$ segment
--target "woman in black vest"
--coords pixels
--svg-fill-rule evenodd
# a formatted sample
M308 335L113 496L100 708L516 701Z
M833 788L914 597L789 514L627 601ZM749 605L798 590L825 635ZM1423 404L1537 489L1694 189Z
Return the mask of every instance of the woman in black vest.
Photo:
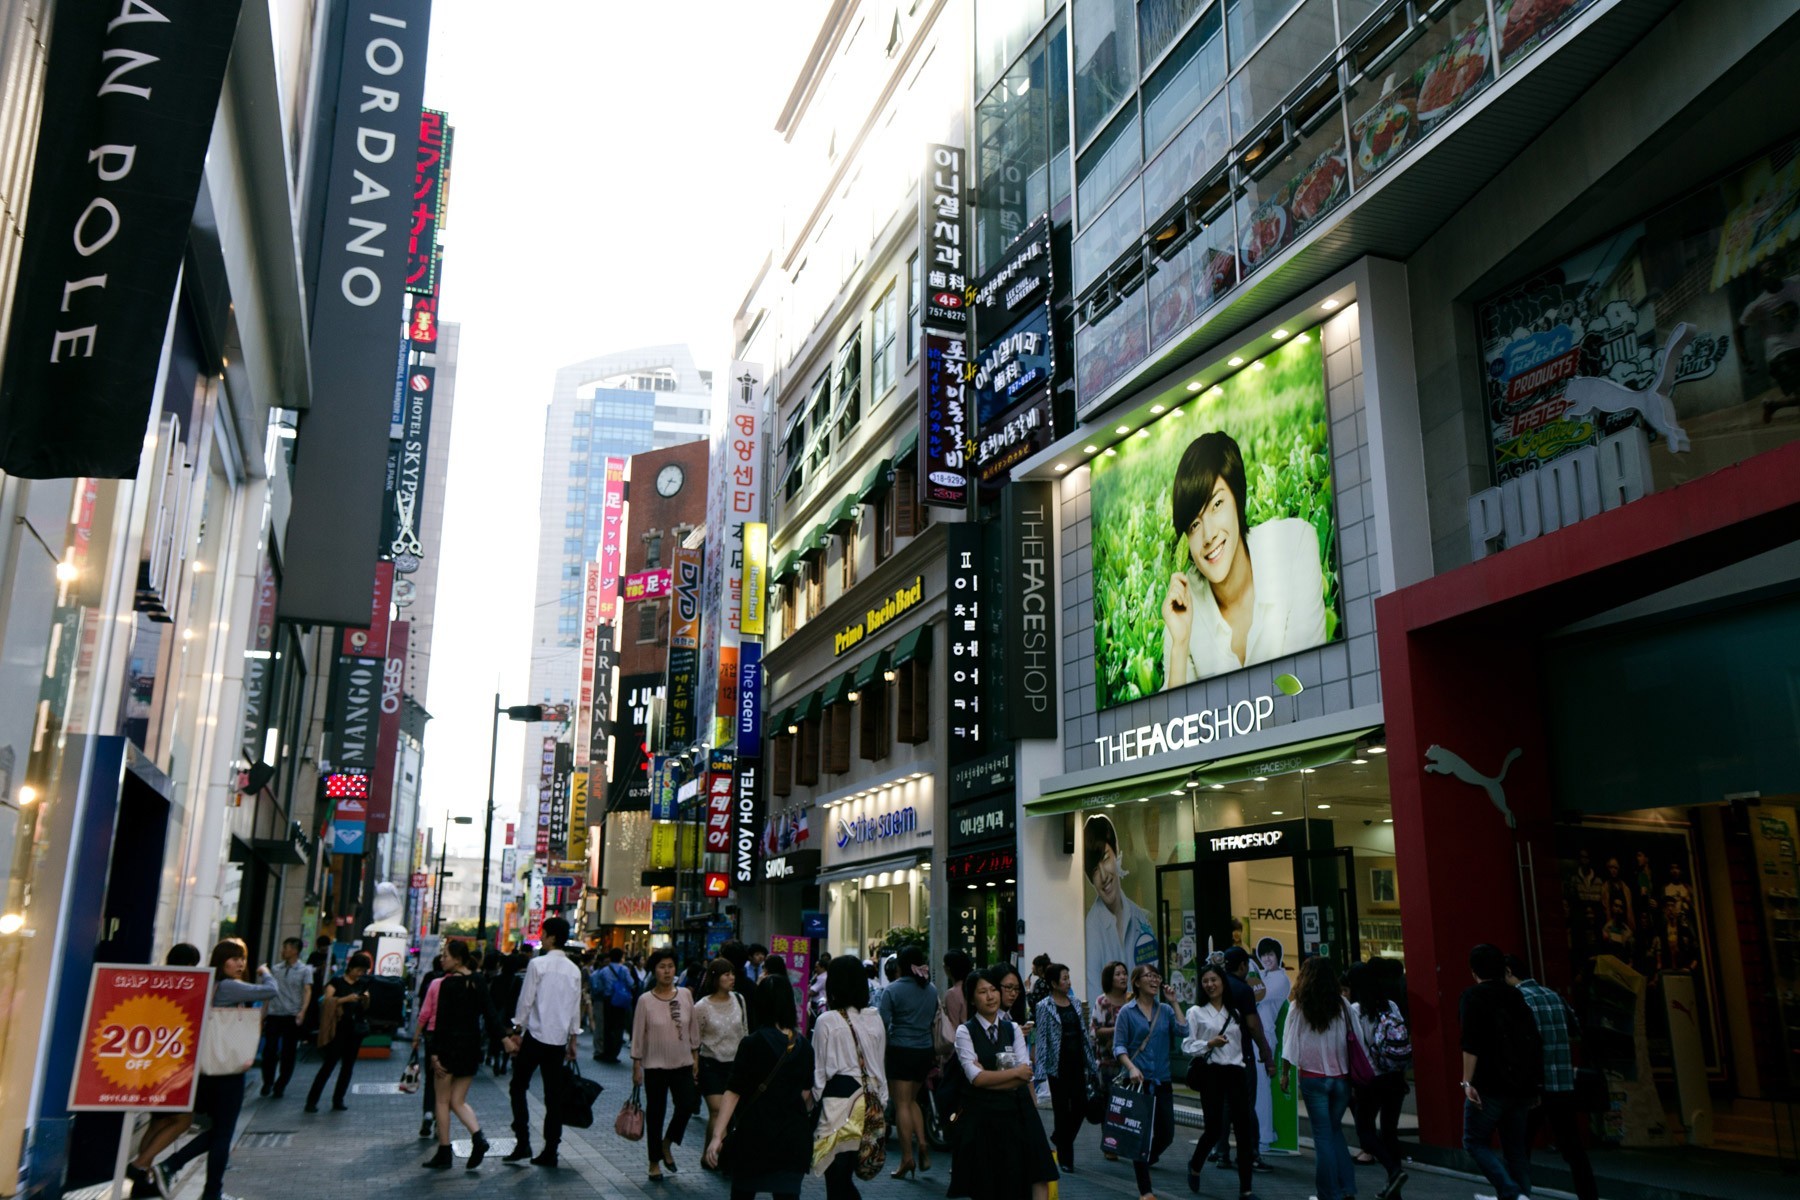
M998 1200L1046 1200L1049 1184L1059 1177L1034 1099L1031 1058L1023 1029L1001 1012L1000 981L1013 970L1007 966L971 974L965 982L972 1017L955 1031L956 1056L969 1082L962 1090L948 1196Z

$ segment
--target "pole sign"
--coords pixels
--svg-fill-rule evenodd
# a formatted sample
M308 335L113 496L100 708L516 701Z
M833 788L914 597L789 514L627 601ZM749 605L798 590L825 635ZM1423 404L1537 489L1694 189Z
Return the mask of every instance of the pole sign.
M702 550L683 546L676 549L671 569L673 597L667 667L667 723L668 749L678 751L687 748L695 740L698 675L702 565Z
M732 849L732 879L738 887L748 886L756 882L757 847L759 830L761 825L758 770L759 760L739 758L736 767L736 793L733 812Z
M984 714L984 678L988 648L984 644L987 597L982 568L982 525L965 523L948 526L947 629L949 661L947 665L947 703L950 763L957 764L981 754L989 732Z
M768 525L763 522L747 522L744 526L744 588L742 622L742 634L760 637L765 633L765 617L768 564Z
M733 772L731 755L714 749L707 775L705 844L706 852L724 854L730 852L733 818Z
M927 329L923 335L925 383L919 390L921 439L920 452L919 488L922 504L959 509L966 508L968 491L967 450L971 426L966 387L967 361L966 342L962 334L946 334Z
M97 964L93 972L68 1107L72 1111L134 1111L188 1112L194 1108L199 1043L210 1000L213 971L203 967L192 968Z
M7 342L0 379L0 470L26 478L92 477L132 478L139 469L170 312L239 14L239 0L158 0L157 6L93 2L57 5L52 36L40 25L31 35L49 45L41 120Z
M368 818L368 833L390 832L402 712L410 622L394 622L387 641L388 655L383 664L377 728L376 757Z
M585 771L590 765L592 724L594 715L596 665L595 657L600 597L600 563L592 560L585 563L580 654L576 700L576 712L573 732L574 742L574 767Z
M585 769L571 773L569 788L569 818L568 857L572 860L587 861L589 840L588 821L589 774Z
M920 203L921 242L927 249L922 321L924 328L958 335L966 331L968 319L965 303L966 273L964 261L963 178L964 149L933 143L927 147L927 163L921 176Z
M736 729L736 752L739 757L760 758L762 735L762 670L760 660L761 643L745 639L740 648L738 675L738 695Z
M622 602L629 603L652 599L659 599L667 595L671 589L672 571L668 568L650 570L626 576L623 580Z
M352 625L360 616L359 581L345 575L344 564L365 561L377 547L384 522L381 501L389 444L388 397L397 328L402 321L410 208L431 12L431 0L348 0L345 7L341 73L330 127L321 133L320 152L327 164L311 318L312 405L303 418L304 438L324 452L305 454L296 469L281 602L282 618L307 623Z
M333 679L333 749L330 760L334 769L354 768L371 769L375 764L378 737L380 688L385 666L383 659L339 656Z
M394 489L394 507L390 520L393 533L383 550L393 555L416 557L422 553L420 500L422 495L435 383L435 367L414 365L407 373L400 437L396 448L396 475Z
M444 112L422 108L419 123L407 251L406 290L419 295L434 296L437 288L437 231L442 222L447 196L453 131Z
M1053 738L1059 735L1057 715L1057 636L1052 564L1053 545L1054 487L1049 481L1022 481L1009 484L1003 493L1001 530L1004 550L1003 588L1008 592L1003 614L1007 696L1007 733L1013 738Z

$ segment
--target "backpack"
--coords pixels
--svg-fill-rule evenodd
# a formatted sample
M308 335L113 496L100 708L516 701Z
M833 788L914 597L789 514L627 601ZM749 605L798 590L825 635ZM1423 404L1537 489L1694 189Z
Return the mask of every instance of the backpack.
M1413 1055L1407 1023L1396 1006L1391 1003L1369 1030L1369 1049L1377 1071L1383 1073L1402 1071L1410 1064Z
M606 978L606 1002L613 1007L629 1008L635 999L631 986L626 981L619 968L620 964L614 963L603 969L601 973Z

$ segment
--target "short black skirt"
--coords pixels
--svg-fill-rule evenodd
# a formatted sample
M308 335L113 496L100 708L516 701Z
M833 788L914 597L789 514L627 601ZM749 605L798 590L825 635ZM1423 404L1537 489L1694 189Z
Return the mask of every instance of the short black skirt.
M732 1062L722 1062L705 1055L699 1055L698 1088L702 1096L719 1095L727 1090L733 1067Z
M884 1065L888 1081L923 1082L936 1063L935 1055L930 1048L912 1048L889 1045L886 1050Z
M440 1033L431 1038L429 1049L447 1073L454 1077L466 1077L475 1075L481 1066L485 1048L479 1034L456 1034L448 1035Z

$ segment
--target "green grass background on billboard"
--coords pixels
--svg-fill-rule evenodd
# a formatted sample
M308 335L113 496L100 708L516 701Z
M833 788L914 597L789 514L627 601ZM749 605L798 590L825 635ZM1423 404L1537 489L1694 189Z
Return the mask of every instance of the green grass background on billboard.
M1162 598L1186 551L1172 527L1171 489L1175 470L1191 441L1211 430L1223 430L1236 440L1246 461L1247 521L1252 528L1269 519L1303 518L1316 530L1321 550L1327 642L1339 637L1339 578L1323 360L1317 330L1310 330L1250 365L1118 444L1116 456L1102 455L1091 461L1091 514L1097 708L1106 709L1154 694L1164 687Z

